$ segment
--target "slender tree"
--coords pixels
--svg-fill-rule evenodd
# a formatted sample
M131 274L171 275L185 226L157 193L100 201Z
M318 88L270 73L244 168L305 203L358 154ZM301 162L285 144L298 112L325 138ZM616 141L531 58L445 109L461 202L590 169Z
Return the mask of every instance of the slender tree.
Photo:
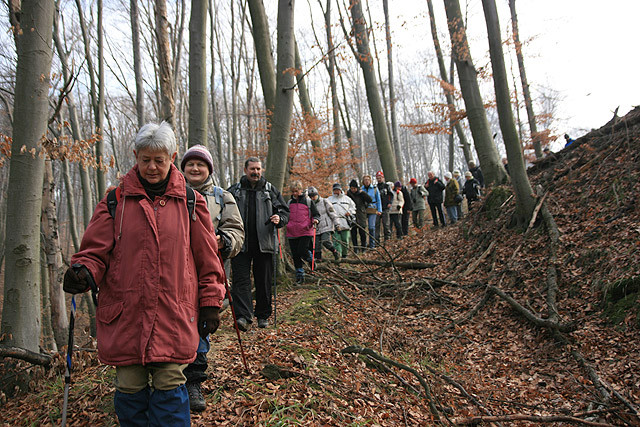
M6 254L4 284L4 298L1 333L6 344L38 352L40 336L40 225L44 160L41 143L45 135L47 124L49 79L52 56L52 33L55 5L53 0L24 0L21 4L18 27L13 27L17 50L17 56L12 151L8 189L6 228Z
M294 0L279 0L278 5L277 32L277 82L275 96L275 104L269 143L269 147L266 165L266 178L277 188L282 188L286 170L286 164L293 108L293 94L295 57L294 38Z
M130 16L132 35L132 49L136 87L136 111L138 127L142 127L145 123L145 101L141 60L141 54L139 21L138 2L137 0L130 0Z
M189 27L189 138L188 145L191 146L199 144L206 146L208 145L207 133L208 127L208 114L206 52L206 34L207 12L208 0L193 0L191 3L191 13Z
M173 77L171 47L168 32L168 22L167 15L166 0L155 0L155 6L154 10L155 20L155 35L156 39L159 69L159 77L161 98L160 113L160 118L170 123L174 130L176 125L175 106L175 95L173 89Z
M220 120L217 105L217 100L215 88L216 86L216 61L215 57L214 42L216 33L218 15L217 6L214 7L213 0L209 0L210 32L210 48L211 62L210 85L211 108L212 116L211 122L214 128L215 150L217 157L217 170L218 182L223 188L227 188L227 184L224 157L224 148L220 124Z
M516 11L515 0L509 0L509 5L511 14L512 28L517 60L522 87L530 131L536 158L541 158L543 154L542 151L542 146L539 132L538 134L536 119L534 112L530 89L526 74L522 49L522 44L520 41L517 16Z
M482 0L488 34L490 53L500 126L506 148L510 174L516 197L516 221L521 224L529 221L536 204L532 188L527 175L522 150L514 120L502 45L499 22L495 0Z
M252 23L252 31L256 55L267 115L267 121L270 117L270 112L273 112L275 106L276 88L276 69L273 58L267 17L262 0L248 0L249 9Z
M350 6L353 24L353 28L357 49L354 53L363 73L369 109L373 125L374 131L380 162L386 178L392 181L397 181L398 174L396 169L393 151L387 128L375 73L373 69L373 58L370 52L366 25L362 9L361 0L350 0Z
M459 79L468 119L476 151L487 183L501 183L506 180L506 173L501 163L499 155L493 139L492 134L485 110L477 79L477 73L472 60L460 9L459 0L444 0L445 9L447 14L448 26Z

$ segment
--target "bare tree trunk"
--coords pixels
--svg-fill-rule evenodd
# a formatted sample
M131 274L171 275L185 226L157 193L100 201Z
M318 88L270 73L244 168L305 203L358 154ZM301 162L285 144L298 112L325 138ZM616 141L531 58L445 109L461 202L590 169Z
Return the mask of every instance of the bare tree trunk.
M21 5L20 24L14 28L17 52L13 132L7 202L4 291L1 333L5 344L38 352L41 326L40 287L40 225L44 161L41 144L47 129L49 79L52 56L52 27L54 16L54 1L24 0Z
M296 80L298 88L299 96L305 122L307 127L312 128L312 132L316 133L316 119L306 84L306 80L304 75L297 43L294 39L295 51L295 67L297 71L296 76ZM314 153L318 151L321 147L320 141L312 137L311 143Z
M180 97L178 97L179 91L179 82L181 82L181 65L183 42L184 25L186 12L185 2L184 0L180 0L176 2L176 6L181 13L176 14L176 21L173 27L173 33L172 31L173 38L170 39L172 56L172 81L174 97L174 101Z
M105 176L106 168L109 162L107 162L104 153L104 120L105 98L104 90L105 90L104 64L103 45L104 45L103 14L102 0L97 0L98 29L98 39L97 43L98 53L98 90L96 110L95 114L96 132L97 136L96 141L96 159L97 163L96 178L97 186L96 190L98 197L99 201L106 192L106 180Z
M459 0L444 0L451 40L460 82L460 85L475 146L485 178L487 184L504 182L507 177L492 137L492 133L486 115L477 79L477 73L473 64L460 9Z
M215 64L214 37L216 33L217 13L217 6L215 9L215 16L214 13L214 9L213 0L209 0L210 32L211 30L210 43L211 64L210 84L212 117L212 121L214 129L215 141L215 146L217 155L218 169L217 173L219 185L227 189L227 183L226 179L223 144L220 126L220 120L218 112L215 90L216 81Z
M519 36L518 23L515 4L515 0L509 0L509 4L511 16L514 42L515 46L518 65L523 92L530 130L532 140L536 158L541 158L543 154L542 151L542 146L537 128L536 118L534 113L530 90L525 70L524 61L522 51L522 45Z
M77 214L75 208L75 198L73 189L71 183L69 167L69 163L67 159L62 159L62 166L63 169L62 173L65 185L65 193L69 218L69 223L68 227L71 235L74 248L74 252L78 252L80 247L80 241L77 229Z
M397 169L400 180L404 180L404 173L402 159L402 148L398 136L396 110L395 106L396 102L394 83L393 61L391 35L388 5L388 0L383 0L383 6L385 18L385 25L386 39L388 58L388 75L389 97L391 124L391 128L392 144L394 149L396 169Z
M45 349L49 351L57 352L58 348L54 336L52 325L50 302L50 296L48 274L47 265L45 257L44 250L41 250L40 265L41 276L40 280L41 286L40 290L42 313L42 330L41 332L44 350ZM41 241L41 247L45 246L44 241Z
M270 113L275 109L276 87L276 76L275 72L276 68L273 59L267 17L262 0L248 0L249 9L252 23L252 31L254 42L260 77L267 114L267 121L270 122Z
M155 33L158 52L159 76L161 97L160 116L162 120L166 121L175 129L176 122L175 111L175 98L173 88L173 80L172 63L170 42L168 32L168 25L166 4L166 0L155 0L155 6L154 10L156 27L155 28Z
M139 21L138 4L137 0L130 0L130 15L132 34L132 42L133 56L134 70L136 85L136 110L138 127L142 127L145 123L145 101L143 81L141 62L141 56L139 31Z
M510 174L516 197L516 217L518 224L528 223L535 208L536 202L533 191L527 175L522 152L514 120L502 45L499 22L495 0L482 0L488 34L493 76L500 126L506 148Z
M207 10L208 0L193 0L191 3L191 13L189 27L189 137L188 143L189 147L199 144L208 146L207 132L208 126L208 113L206 59L206 30Z
M266 165L266 178L277 188L281 189L284 182L291 124L293 109L293 92L294 77L292 71L295 65L294 30L294 0L279 0L278 5L277 34L277 81L275 97L275 104L269 143L269 148Z
M53 176L52 159L46 159L43 184L41 229L42 229L48 276L48 285L50 304L51 324L56 344L60 349L64 346L68 337L68 329L69 325L66 313L66 304L62 288L63 270L63 264L59 238L58 223L54 192L55 188Z
M357 48L356 58L362 70L365 83L368 104L374 129L375 138L381 165L386 178L392 181L397 181L397 173L395 164L393 151L387 128L375 74L373 70L373 59L370 52L368 42L368 37L362 9L361 0L350 0L350 5Z

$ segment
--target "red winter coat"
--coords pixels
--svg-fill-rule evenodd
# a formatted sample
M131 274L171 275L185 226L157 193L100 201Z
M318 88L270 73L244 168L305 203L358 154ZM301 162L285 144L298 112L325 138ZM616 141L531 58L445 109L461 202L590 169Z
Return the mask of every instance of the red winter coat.
M220 307L225 291L222 266L217 255L217 245L205 199L196 191L195 222L189 216L186 203L185 180L177 168L171 164L171 175L164 195L151 202L137 176L137 165L124 176L121 185L121 198L117 205L115 219L110 216L105 197L98 205L82 239L81 250L72 257L72 263L84 264L91 272L99 288L99 303L96 314L98 349L98 356L103 363L119 366L157 362L189 363L194 360L199 339L197 325L199 308L206 306Z

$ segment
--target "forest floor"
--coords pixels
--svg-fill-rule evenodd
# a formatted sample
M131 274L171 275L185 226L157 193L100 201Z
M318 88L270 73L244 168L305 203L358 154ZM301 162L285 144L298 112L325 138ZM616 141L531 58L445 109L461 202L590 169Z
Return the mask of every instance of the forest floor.
M192 414L192 425L238 425L383 426L491 423L498 425L570 424L595 425L640 425L640 300L640 178L640 109L578 139L573 145L538 162L529 171L532 184L544 188L545 201L558 226L559 238L554 259L552 240L541 220L525 232L508 227L516 205L507 186L496 189L458 223L444 228L419 230L401 241L391 240L385 250L367 251L361 259L432 263L434 267L418 269L324 261L302 286L280 283L277 298L277 328L253 329L241 335L250 373L245 373L229 309L223 315L222 327L213 337L208 380L202 386L208 405L204 413ZM114 369L98 363L93 342L79 329L69 404L69 425L117 425L112 403ZM24 366L31 374L31 392L2 397L2 425L59 425L63 393L64 356L56 355L53 369ZM558 290L555 304L549 302L547 290L551 275L557 278ZM266 377L269 365L278 365L281 378ZM504 298L509 296L521 305L519 310Z

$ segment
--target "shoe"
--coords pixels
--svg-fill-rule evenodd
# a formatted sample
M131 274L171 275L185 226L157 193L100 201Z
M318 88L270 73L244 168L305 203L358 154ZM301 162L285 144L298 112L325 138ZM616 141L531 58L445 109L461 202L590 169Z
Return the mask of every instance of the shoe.
M201 389L201 383L193 383L187 382L186 386L188 393L190 410L194 412L203 412L206 408L206 402L202 394Z
M340 259L340 255L338 251L337 250L333 252L334 259L335 261L339 261Z
M347 258L347 254L345 253L346 254L342 254L342 258L345 259L343 258Z
M268 324L268 319L258 319L258 327L261 328L267 328L269 323Z
M246 332L249 328L249 322L244 318L242 317L237 319L237 325L240 331Z
M223 299L222 305L219 311L221 313L229 307L229 300L230 299L227 298Z

